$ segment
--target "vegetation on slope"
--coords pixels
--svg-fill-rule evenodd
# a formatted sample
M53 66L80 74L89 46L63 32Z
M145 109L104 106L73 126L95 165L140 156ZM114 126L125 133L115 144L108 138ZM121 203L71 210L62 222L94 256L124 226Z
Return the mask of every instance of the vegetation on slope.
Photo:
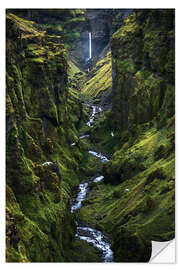
M87 80L82 89L82 93L88 98L93 99L93 102L100 102L104 104L107 103L108 97L110 95L112 88L112 68L111 53L110 51L105 55L104 59L103 57L100 61L99 60L93 69L89 72L87 76Z
M14 13L21 17L28 19L30 21L35 21L38 25L40 27L50 35L60 35L66 48L73 53L75 57L79 58L83 57L82 52L82 45L80 37L80 33L82 30L82 28L86 28L85 13L85 9L13 9L9 11Z
M94 186L79 214L81 219L95 227L99 227L111 235L113 241L112 246L115 256L115 261L133 262L148 261L151 255L151 240L160 241L167 241L174 238L174 210L175 196L174 191L175 185L174 136L175 138L174 104L174 10L154 10L144 11L138 10L125 20L121 28L113 34L111 42L113 66L113 98L112 111L107 113L91 130L91 141L100 149L112 155L112 159L103 166L104 182Z
M67 54L60 37L47 35L45 31L40 30L35 23L21 18L8 12L7 17L7 69L7 103L6 107L7 125L7 152L6 156L7 170L7 190L6 195L7 225L6 234L7 244L6 261L11 262L23 262L27 261L40 262L70 261L69 253L72 246L72 242L75 232L75 225L70 210L71 188L79 184L79 176L82 172L78 164L84 160L83 152L87 150L87 146L81 142L78 147L73 149L71 145L78 137L78 128L83 120L84 116L80 100L74 91L69 88L67 75L68 69Z
M105 231L111 235L114 241L112 247L115 253L115 261L143 261L149 260L151 253L151 240L158 241L167 241L174 238L174 188L175 184L174 165L174 119L170 119L167 126L158 130L156 126L143 125L138 127L138 134L136 138L132 138L132 135L126 133L126 141L119 150L115 152L110 161L105 164L102 173L105 177L103 183L94 187L81 210L80 217L86 222ZM132 238L137 242L129 246ZM136 246L136 252L133 251Z

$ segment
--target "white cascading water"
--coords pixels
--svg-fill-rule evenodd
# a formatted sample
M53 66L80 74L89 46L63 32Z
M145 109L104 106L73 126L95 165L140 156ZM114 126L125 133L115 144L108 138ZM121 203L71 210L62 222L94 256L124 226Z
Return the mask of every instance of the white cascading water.
M89 59L93 58L92 57L92 43L91 36L91 32L89 32Z
M87 123L88 126L90 127L92 124L94 120L94 117L96 113L96 106L92 106L93 111L92 112L90 119Z

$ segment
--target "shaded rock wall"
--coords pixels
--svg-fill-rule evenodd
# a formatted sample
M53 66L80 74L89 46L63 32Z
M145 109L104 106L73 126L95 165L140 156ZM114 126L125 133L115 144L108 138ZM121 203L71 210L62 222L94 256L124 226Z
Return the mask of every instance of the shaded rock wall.
M110 37L114 31L116 31L121 25L125 17L126 18L132 11L133 10L125 9L87 9L86 12L85 16L89 26L88 31L92 31L92 56L98 56L105 47L106 47L110 40Z

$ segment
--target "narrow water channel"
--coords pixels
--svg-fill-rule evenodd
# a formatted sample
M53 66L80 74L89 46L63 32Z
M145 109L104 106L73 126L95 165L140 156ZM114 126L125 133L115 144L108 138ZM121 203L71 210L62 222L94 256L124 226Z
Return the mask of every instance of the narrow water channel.
M91 114L90 119L87 123L87 126L92 126L93 123L95 119L95 115L98 113L101 113L102 112L102 108L99 106L92 105L92 110Z
M75 236L82 240L89 242L87 243L92 243L94 247L95 247L102 251L102 262L113 262L113 252L110 247L110 244L106 237L105 237L101 231L94 229L93 228L84 226L85 227L77 226L77 231ZM82 207L82 202L87 196L89 190L88 186L90 182L94 182L96 183L101 181L104 177L105 176L101 175L95 177L88 181L84 182L79 185L79 191L75 200L72 205L71 210L72 213L76 211ZM100 159L103 163L108 161L107 157L102 154L103 153L98 153L90 149L89 153L94 156ZM94 117L97 111L102 111L96 106L92 106L92 111L89 122L86 125L91 126L94 120ZM84 135L80 137L80 138L84 138ZM76 222L78 226L78 221L76 221Z

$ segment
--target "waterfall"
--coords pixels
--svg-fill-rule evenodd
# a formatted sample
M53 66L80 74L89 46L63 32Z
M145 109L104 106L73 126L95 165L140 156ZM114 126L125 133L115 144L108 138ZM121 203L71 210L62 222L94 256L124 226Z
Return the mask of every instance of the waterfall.
M89 32L89 59L93 58L92 57L92 47L91 36L91 32Z

